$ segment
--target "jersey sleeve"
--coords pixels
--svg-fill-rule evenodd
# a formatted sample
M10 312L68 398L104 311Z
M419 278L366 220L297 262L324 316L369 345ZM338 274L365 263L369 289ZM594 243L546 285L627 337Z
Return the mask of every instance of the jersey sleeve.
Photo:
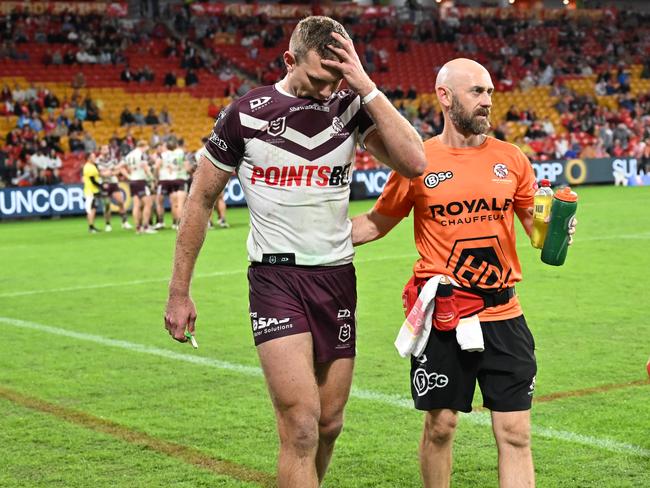
M398 217L402 218L408 216L414 204L413 194L411 182L412 181L393 171L390 176L386 184L382 193L375 204L374 209L380 214L392 217Z
M241 136L239 113L236 102L234 102L224 109L218 116L202 154L217 167L225 171L230 172L237 168L243 158L244 150L244 142Z
M519 208L529 208L533 207L534 196L536 189L536 180L534 170L528 158L517 148L517 161L520 168L521 168L516 191L514 198L514 207Z
M362 103L358 112L357 111L358 119L358 128L359 132L358 143L364 146L366 137L376 129L376 125L370 116L367 112Z

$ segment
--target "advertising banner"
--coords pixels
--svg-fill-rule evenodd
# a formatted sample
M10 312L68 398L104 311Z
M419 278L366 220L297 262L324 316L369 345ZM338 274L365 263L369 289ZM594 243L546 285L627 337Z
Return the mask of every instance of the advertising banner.
M583 160L578 159L536 162L532 163L537 180L548 179L554 187L561 185L604 184L650 184L650 175L637 178L637 160L633 158L603 158ZM82 184L16 188L0 189L0 219L7 219L31 217L45 217L59 215L84 215L84 200ZM353 173L351 184L351 196L352 200L375 198L380 195L390 174L390 169L378 169L374 170L358 170ZM237 177L232 177L224 190L224 195L227 206L246 206L244 191ZM128 184L120 184L128 209L131 202ZM167 200L164 207L169 208Z

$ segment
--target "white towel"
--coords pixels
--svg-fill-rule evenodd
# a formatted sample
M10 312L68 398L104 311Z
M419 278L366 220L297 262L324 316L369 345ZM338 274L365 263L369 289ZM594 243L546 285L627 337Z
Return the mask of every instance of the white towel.
M430 335L432 324L432 317L435 304L434 300L439 282L443 275L435 275L426 282L417 299L400 329L394 344L401 357L407 357L411 355L418 357L423 353ZM474 315L460 320L456 333L458 342L462 350L473 352L482 352L484 348L483 337L478 315ZM458 286L453 279L449 278L453 285Z
M456 330L457 341L462 350L470 352L480 352L484 351L484 342L481 325L477 314L460 320Z
M434 307L434 299L439 282L443 275L435 275L428 280L420 292L418 298L408 314L400 329L397 337L394 343L401 357L406 357L411 354L417 357L421 354L425 347L430 333L431 325L431 320Z

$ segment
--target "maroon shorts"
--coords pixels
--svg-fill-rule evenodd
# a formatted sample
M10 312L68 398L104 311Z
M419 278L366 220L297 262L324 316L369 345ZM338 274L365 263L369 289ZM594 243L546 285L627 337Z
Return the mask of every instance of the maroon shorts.
M132 180L129 182L131 195L134 196L143 197L151 195L151 192L146 180Z
M123 191L119 187L118 183L109 183L104 187L103 188L103 194L109 196L110 196L114 193Z
M165 195L170 195L175 192L179 191L182 188L178 182L181 180L160 180L157 189L157 194L160 195L160 194Z
M269 340L291 335L308 332L312 335L315 361L319 363L328 362L338 358L354 357L356 353L356 274L352 264L329 267L310 267L252 264L248 270L250 310L250 314L255 344L259 345Z

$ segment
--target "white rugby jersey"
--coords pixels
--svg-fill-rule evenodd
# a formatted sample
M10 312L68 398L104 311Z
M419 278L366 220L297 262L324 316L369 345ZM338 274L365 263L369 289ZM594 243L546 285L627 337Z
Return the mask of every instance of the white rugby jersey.
M129 180L135 181L136 180L148 180L149 178L144 168L148 163L145 153L140 148L135 148L125 156L125 160L129 170Z
M159 180L174 180L178 178L177 173L177 163L176 165L177 155L175 151L164 150L160 155L162 162L160 167L158 176Z
M109 155L97 157L96 161L96 165L100 173L106 172L110 172L112 174L106 177L104 176L101 177L103 183L117 183L119 178L113 173L118 164L118 161Z
M250 230L247 246L250 261L272 264L323 265L338 265L351 263L354 253L351 238L351 222L348 217L350 185L357 142L361 144L376 126L361 105L359 95L349 90L341 90L325 101L294 97L276 84L255 89L231 104L219 114L203 153L214 165L225 171L236 170L250 211Z
M178 147L172 151L171 151L174 155L174 162L176 166L176 179L188 180L189 176L188 172L185 166L185 162L186 158L185 155L185 151L180 147Z

